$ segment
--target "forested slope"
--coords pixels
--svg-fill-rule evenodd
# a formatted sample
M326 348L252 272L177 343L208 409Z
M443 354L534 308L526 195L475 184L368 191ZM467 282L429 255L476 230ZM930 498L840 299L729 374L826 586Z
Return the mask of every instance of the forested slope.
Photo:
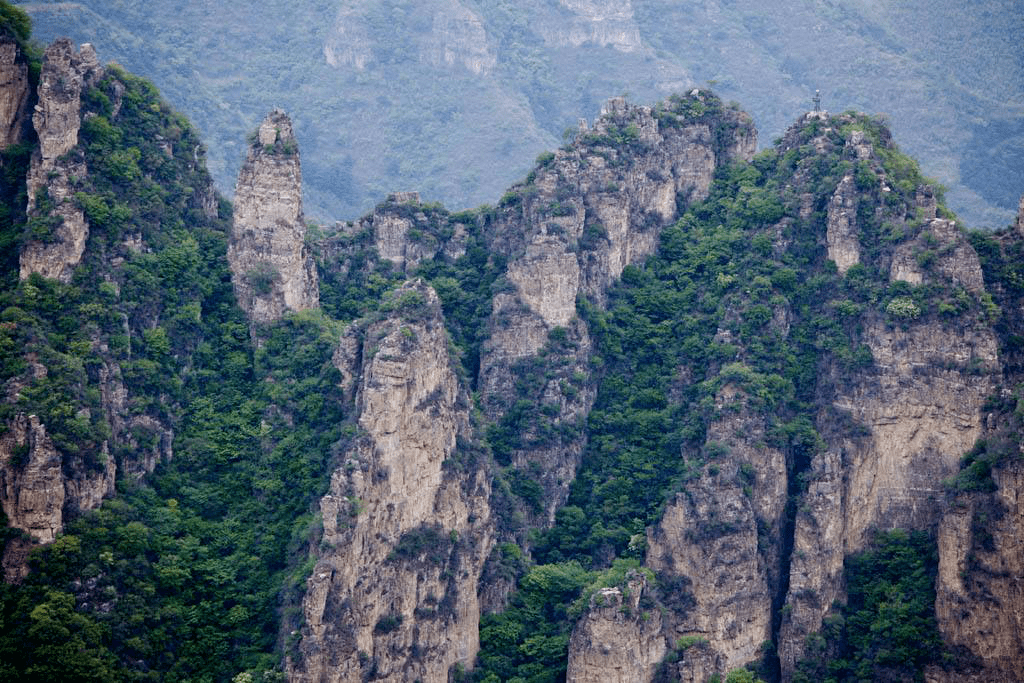
M754 680L1013 680L1020 672L1019 577L1024 466L1020 456L1021 251L1024 218L996 233L967 233L879 117L809 111L760 154L750 117L704 88L641 107L614 97L491 206L453 213L412 193L395 193L361 219L325 227L304 223L300 192L302 128L275 110L250 134L235 207L215 194L198 134L147 82L64 41L41 50L30 43L26 16L0 2L7 83L0 129L14 131L3 153L0 493L4 513L0 677L15 680L573 681Z

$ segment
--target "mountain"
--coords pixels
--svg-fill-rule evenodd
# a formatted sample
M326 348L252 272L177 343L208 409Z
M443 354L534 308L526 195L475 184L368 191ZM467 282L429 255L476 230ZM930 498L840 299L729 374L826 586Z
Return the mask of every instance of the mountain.
M321 227L305 221L303 139L287 112L274 109L252 125L232 204L216 194L197 131L146 81L63 39L38 52L24 12L0 2L0 131L5 131L0 192L4 274L0 281L0 473L4 582L0 587L0 676L11 680L608 681L1019 680L1024 634L1019 622L1024 473L1021 444L1024 200L1015 223L995 232L965 231L880 116L807 111L761 153L752 117L703 87L646 106L613 97L490 206L455 213L412 192L393 192L362 218Z
M563 131L582 116L592 119L605 99L626 93L637 101L653 101L708 84L724 98L742 102L752 114L766 143L783 133L820 88L825 109L883 112L908 152L921 159L925 173L950 188L949 205L972 227L997 228L1011 220L1024 174L1024 65L1019 45L1024 19L1015 0L986 0L968 7L959 2L833 1L680 3L663 0L532 0L516 3L493 0L342 0L295 3L274 0L207 3L34 0L23 4L44 41L68 35L77 43L91 42L107 57L154 81L173 104L195 121L209 145L211 169L221 191L229 194L245 152L243 142L250 123L275 106L293 112L299 137L305 141L305 192L310 215L320 220L355 217L369 210L387 192L406 188L458 208L487 203L527 172L536 154L561 144Z

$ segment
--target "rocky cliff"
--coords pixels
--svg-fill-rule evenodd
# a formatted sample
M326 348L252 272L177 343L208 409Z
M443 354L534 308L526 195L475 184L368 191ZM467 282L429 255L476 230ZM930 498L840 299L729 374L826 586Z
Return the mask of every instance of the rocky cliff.
M489 528L489 480L477 462L456 463L459 440L469 437L469 397L458 379L448 349L439 299L429 286L413 280L391 294L392 313L354 332L359 344L346 344L336 358L343 377L354 378L359 433L332 475L329 493L319 502L323 525L320 558L310 578L304 603L305 624L289 677L297 681L360 681L365 679L447 681L449 668L457 663L470 667L478 647L478 581L493 540Z
M772 639L773 598L781 586L782 536L787 489L787 457L777 449L764 446L767 425L756 409L749 407L750 398L734 386L725 385L716 399L716 412L722 415L708 428L708 442L728 450L729 458L706 466L699 479L669 500L660 523L648 531L646 564L660 574L686 577L695 602L684 614L672 614L668 619L673 628L666 632L672 643L679 637L704 640L716 655L718 670L732 670L758 658L761 644Z
M40 228L31 232L31 240L22 245L20 257L20 275L23 279L34 273L68 282L84 254L89 228L84 213L74 200L75 182L88 172L82 156L71 153L77 145L81 119L81 98L84 89L98 82L104 73L94 49L86 43L77 52L69 40L63 39L53 43L45 52L37 93L38 99L32 119L40 144L33 156L27 184L28 210Z
M30 239L21 252L22 279L1 322L6 428L0 435L0 503L14 533L4 538L5 579L22 581L29 545L54 541L69 520L113 493L115 475L139 479L181 447L193 468L171 469L129 524L81 525L83 542L59 561L93 573L67 590L81 617L97 618L132 601L111 577L140 568L161 601L194 583L223 602L239 648L264 648L269 626L251 641L238 623L280 601L302 605L281 638L288 676L294 681L447 680L474 666L483 641L505 638L521 656L563 656L567 681L703 681L743 666L789 681L847 596L844 572L880 529L923 529L939 540L936 618L956 661L930 666L932 681L1000 680L1019 671L1022 478L1012 385L1019 382L1020 279L1008 264L1020 261L1020 225L992 239L966 235L876 120L815 112L803 117L774 149L754 158L756 134L748 116L700 89L647 108L616 98L492 207L452 214L410 192L393 193L366 218L339 225L317 244L319 275L307 242L297 144L288 116L275 110L260 124L239 179L233 225L205 229L218 208L204 172L174 184L175 199L155 208L135 200L159 195L154 178L200 165L200 147L144 87L64 41L46 51L35 121L39 144L28 178ZM661 448L666 474L645 509L613 486L655 470L637 455L631 472L584 471L611 498L576 525L558 546L559 514L580 468L627 450L610 438L588 452L589 430L634 428L615 412L642 416L643 439ZM591 414L599 393L623 384L611 357L641 352L607 334L620 321L656 326L667 372L620 403ZM530 618L558 621L563 631L534 640L527 625L481 630L484 612L522 605L508 595L531 561L550 562L559 603ZM192 535L214 535L245 517L208 494L239 472L238 497L299 517L313 498L319 517L312 527L270 516L250 535L226 532L233 556L222 564L195 550ZM489 51L451 47L480 38L472 15L441 17L428 58L485 72ZM591 30L581 40L629 49L632 6L564 2ZM274 558L259 601L223 593L267 547ZM140 671L160 663L135 644L116 644L118 657ZM143 137L118 128L130 114L159 132ZM293 569L306 590L267 587ZM114 599L100 603L88 591L109 579ZM290 451L284 479L267 453ZM215 267L225 248L233 289ZM979 459L997 435L1000 460ZM104 154L124 162L111 181ZM249 346L236 298L258 343ZM210 399L196 388L208 381L221 389ZM999 279L991 278L993 253L1003 259ZM308 546L312 572L294 560ZM82 325L67 324L65 311L78 311ZM287 488L302 481L304 500Z
M927 680L936 682L1013 681L1020 677L1021 654L1024 650L1024 616L1021 611L1024 597L1020 583L1024 572L1024 555L1021 551L1021 540L1024 536L1024 462L1018 459L998 465L991 474L994 491L959 496L947 511L938 530L939 568L937 587L936 617L947 645L958 654L959 667L950 666L947 671L937 667L928 672Z
M28 62L21 48L12 37L5 36L0 39L0 92L3 98L0 102L0 150L23 139L23 129L28 119L28 105L32 89L29 83Z
M578 393L561 389L573 374L590 374L591 335L575 314L578 299L586 298L602 306L608 287L629 264L638 263L656 249L659 231L688 205L707 196L716 169L731 162L750 159L756 148L756 132L747 114L727 108L710 93L694 90L690 95L669 100L653 108L629 105L623 98L610 99L593 125L582 125L574 143L544 158L525 184L515 187L503 198L491 248L509 255L506 290L495 295L487 340L482 351L478 385L488 416L499 419L518 398L517 379L524 363L548 345L551 333L565 334L572 351L536 361L551 368L560 367L535 394L542 403L558 405L552 424L568 426L581 424L593 403L594 393L586 384ZM517 450L508 457L518 467L538 466L544 490L544 516L550 521L575 475L583 445L580 438L569 438L554 446L543 443Z
M283 111L275 110L264 119L251 142L249 152L236 184L233 225L228 254L236 296L251 322L258 325L273 322L286 313L317 307L319 299L318 280L311 254L305 242L306 227L302 207L302 184L299 154L290 119Z
M819 355L814 393L819 410L814 424L822 442L810 450L772 447L773 419L765 420L765 406L722 377L705 437L704 452L717 454L666 503L660 522L648 528L646 564L660 577L684 577L691 599L683 609L662 610L663 643L671 651L676 638L685 638L688 646L674 653L667 671L686 680L724 672L762 659L766 641L776 644L783 680L790 680L811 636L821 629L825 614L844 599L845 558L866 548L874 530L899 528L935 531L946 513L946 482L959 471L961 457L985 431L985 403L1002 380L999 347L978 256L953 219L938 217L931 187L922 185L898 199L895 188L899 180L884 162L890 142L846 120L812 112L786 135L781 147L846 161L848 170L834 175L833 186L811 188L801 162L786 182L793 214L771 229L776 251L796 246L792 225L820 223L818 245L842 276L874 269L888 274L897 292L906 285L929 286L976 303L961 315L951 307L944 317L925 316L909 298L896 296L885 308L886 315L865 312L851 331L865 362ZM600 652L600 642L583 634L620 631L623 642L632 642L632 626L592 608L574 632L570 661L586 661ZM801 325L799 312L777 302L769 318L771 332L786 340ZM748 357L734 320L743 317L727 310L714 341L739 346L741 360ZM880 225L896 233L880 247L873 236Z
M5 548L4 565L9 580L24 578L28 544L50 544L71 519L96 508L115 492L115 476L137 481L173 456L174 429L180 416L180 380L162 381L158 369L173 361L181 373L188 373L204 313L194 297L204 287L196 269L201 235L217 217L217 198L203 165L201 145L186 123L171 111L151 86L115 67L103 68L89 44L77 51L68 40L59 40L45 50L36 92L21 93L22 81L15 77L0 89L3 102L38 101L32 119L38 139L24 179L9 179L5 188L14 234L3 237L20 246L20 285L8 293L20 315L4 322L5 348L11 349L2 369L4 425L0 448L3 510L9 525L25 533ZM175 265L156 278L141 274L166 255L169 246L178 254ZM194 233L161 234L160 222L180 227L187 221ZM175 280L171 297L155 283ZM25 67L24 58L14 54L13 67Z
M625 585L598 589L591 599L588 611L574 629L570 643L566 680L578 683L629 683L652 679L667 650L665 639L662 633L662 615L649 595L652 590L645 575L635 572L628 576Z

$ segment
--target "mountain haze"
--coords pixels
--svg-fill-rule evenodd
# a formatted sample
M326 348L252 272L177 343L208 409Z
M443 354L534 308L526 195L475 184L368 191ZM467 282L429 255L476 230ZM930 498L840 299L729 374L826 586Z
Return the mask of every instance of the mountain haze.
M906 150L921 160L925 173L949 187L949 204L970 226L995 228L1010 221L1024 172L1024 52L1020 47L1024 16L1016 0L986 0L977 3L871 1L729 2L683 3L665 0L533 0L511 3L500 0L345 0L306 2L231 0L222 3L128 2L104 0L23 2L43 41L67 34L77 42L92 42L104 55L149 78L200 127L210 147L211 169L222 191L230 193L245 151L240 144L251 122L276 105L295 113L296 132L305 145L307 211L316 219L351 218L369 209L389 190L410 189L451 206L467 207L490 201L527 170L536 154L561 143L562 132L581 117L592 118L606 98L625 93L639 101L651 101L710 82L724 98L743 102L762 132L762 145L780 135L820 88L824 109L885 113Z

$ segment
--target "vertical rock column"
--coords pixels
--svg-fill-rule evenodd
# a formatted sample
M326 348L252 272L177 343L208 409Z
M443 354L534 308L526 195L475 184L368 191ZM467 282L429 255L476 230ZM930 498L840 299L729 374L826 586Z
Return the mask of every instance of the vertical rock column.
M29 96L28 65L17 43L11 37L2 37L0 41L0 150L21 140Z
M298 683L354 683L364 680L446 682L452 664L471 665L477 653L480 610L476 591L480 574L492 544L489 528L489 478L484 470L469 463L451 468L444 463L456 453L457 439L469 431L469 396L459 383L447 343L439 298L420 280L408 283L394 293L395 313L345 337L334 360L344 376L354 381L360 433L345 454L344 463L332 474L330 488L319 504L324 525L319 560L307 583L301 639L289 665L289 680Z
M267 324L281 318L285 313L318 307L319 303L318 281L311 253L305 242L305 224L302 207L301 169L297 145L289 116L280 110L274 110L261 123L239 175L235 193L234 217L228 255L236 297L252 324Z
M33 156L27 181L28 211L30 218L50 219L55 223L46 235L38 235L23 245L20 257L20 276L23 280L33 273L65 282L69 281L84 252L89 229L83 212L74 201L73 178L85 176L87 171L84 161L72 153L77 144L81 120L81 93L100 80L103 72L94 49L87 43L77 53L69 39L59 39L45 51L38 89L38 99L32 121L38 135L39 147Z

